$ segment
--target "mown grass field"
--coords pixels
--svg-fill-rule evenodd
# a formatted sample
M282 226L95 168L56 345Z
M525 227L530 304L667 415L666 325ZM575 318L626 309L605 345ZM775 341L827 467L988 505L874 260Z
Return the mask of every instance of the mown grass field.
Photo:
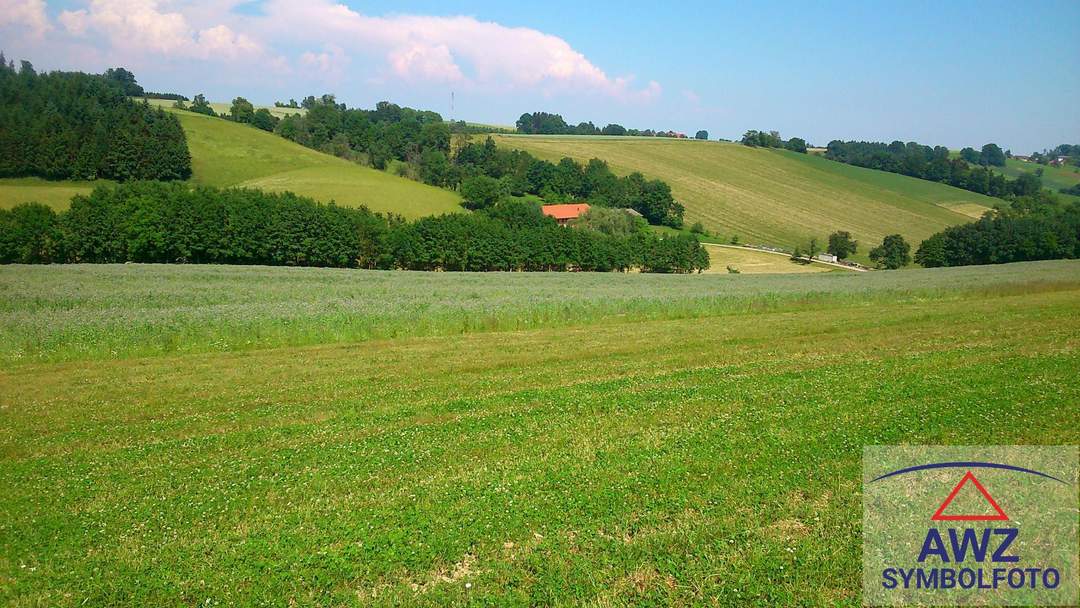
M290 191L324 202L334 201L343 206L365 205L375 211L394 212L409 218L460 211L460 197L455 193L360 165L306 148L275 135L248 126L189 112L175 111L185 131L192 158L192 183L220 187L251 187L271 191ZM28 201L42 202L59 209L66 208L72 195L89 193L95 183L62 181L52 182L36 179L2 179L0 183L0 206L9 207Z
M67 208L72 197L78 194L89 194L96 185L110 183L104 179L99 182L71 181L51 181L32 177L30 178L6 178L0 179L0 208L10 208L16 205L27 202L38 202L58 210Z
M497 135L499 145L523 149L553 162L566 155L584 162L594 157L604 159L620 174L638 170L648 177L663 179L671 185L674 197L686 206L686 222L701 221L708 230L739 238L743 242L791 247L805 245L810 236L822 240L835 230L848 230L864 245L856 258L865 262L867 252L888 234L900 233L915 247L922 240L949 225L971 221L971 215L994 206L996 199L932 182L833 162L817 156L778 150L755 149L737 144L651 138Z
M835 269L840 272L847 272L844 270L817 263L804 264L791 261L787 256L765 252L721 246L710 244L704 244L710 256L710 268L705 272L710 273L729 273L729 267L738 270L740 274L754 274L811 273L828 272Z
M860 605L860 459L863 444L1077 444L1080 440L1075 405L1080 399L1080 263L1048 262L1000 267L805 276L471 275L251 268L143 267L2 267L4 332L65 332L76 343L116 330L115 350L69 350L71 341L51 343L58 356L7 360L0 368L0 599L10 605L657 605ZM221 352L240 328L262 327L311 336L352 316L438 318L443 311L459 311L430 327L434 334L337 343L326 333L313 345ZM185 334L193 353L126 358L154 335Z

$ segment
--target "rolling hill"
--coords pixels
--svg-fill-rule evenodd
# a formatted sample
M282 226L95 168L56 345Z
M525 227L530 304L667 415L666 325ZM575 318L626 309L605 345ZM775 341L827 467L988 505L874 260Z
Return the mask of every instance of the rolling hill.
M1043 170L1041 179L1044 186L1056 192L1062 189L1072 187L1080 182L1080 168L1073 166L1058 167L1050 165L1044 165L1012 159L1007 159L1005 168L994 168L1010 178L1015 178L1024 173L1034 174L1039 168Z
M269 191L290 191L324 202L334 201L343 206L366 205L374 211L394 212L410 218L461 210L458 194L450 191L430 186L360 165L306 148L275 135L248 126L189 112L176 111L184 129L192 157L193 183L221 187L237 186L258 188ZM66 207L72 195L90 191L95 184L88 182L50 182L38 179L0 179L0 208L32 200L42 202L59 209Z
M498 145L522 149L551 161L568 155L582 161L595 157L606 160L617 173L640 171L648 177L663 179L671 185L675 197L686 206L686 223L700 221L709 230L728 236L738 236L742 242L764 243L794 247L815 236L821 240L834 230L848 230L863 244L857 257L864 260L867 251L889 234L900 233L916 247L920 241L947 226L972 220L998 200L937 183L842 164L815 156L725 143L654 138L496 135Z

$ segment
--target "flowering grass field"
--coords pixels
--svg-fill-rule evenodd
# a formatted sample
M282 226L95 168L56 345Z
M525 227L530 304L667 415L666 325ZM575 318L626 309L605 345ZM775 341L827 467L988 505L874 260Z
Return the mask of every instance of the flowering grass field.
M860 605L860 457L865 444L1077 444L1076 404L1080 401L1080 263L1065 261L962 269L790 276L470 275L228 267L130 266L0 267L3 360L0 375L0 602L12 605L599 605Z

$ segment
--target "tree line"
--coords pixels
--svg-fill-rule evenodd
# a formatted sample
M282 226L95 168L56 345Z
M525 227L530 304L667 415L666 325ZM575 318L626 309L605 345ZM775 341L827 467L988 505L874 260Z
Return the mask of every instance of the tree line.
M515 124L518 133L527 134L568 135L591 135L657 137L686 138L685 134L669 130L635 129L630 129L615 123L611 123L601 128L594 125L591 121L581 122L576 125L569 125L561 115L539 111L522 114ZM697 131L698 139L708 139L707 131Z
M963 153L961 158L951 158L948 148L941 146L931 147L912 142L907 143L896 141L891 143L835 140L828 144L826 158L853 165L890 172L942 183L982 194L1000 198L1021 197L1035 195L1042 190L1041 178L1025 173L1012 180L988 167L1004 163L1005 158L999 147L988 143L978 155L979 163L973 163L963 157L972 158L971 152Z
M0 177L38 176L48 179L70 179L89 180L104 178L120 181L140 179L181 180L191 176L191 160L184 132L176 118L159 109L129 99L114 70L112 76L67 72L37 73L30 62L23 61L18 69L0 55Z
M801 138L795 137L785 141L781 137L778 131L770 131L748 130L741 138L740 143L750 147L781 148L805 154L808 149L808 145L806 141Z
M1018 200L1013 205L1000 208L994 213L988 213L975 222L949 227L922 242L915 255L915 261L926 267L956 266L982 264L990 264L1053 259L1070 259L1080 257L1080 202L1063 203L1050 193Z
M25 203L0 212L0 263L204 263L347 267L424 270L502 271L624 271L634 268L647 272L687 273L708 268L709 258L699 241L690 236L660 237L638 229L614 230L559 226L528 201L506 200L474 214L447 214L408 222L397 216L374 213L366 209L325 205L291 193L277 194L245 189L190 188L183 183L131 182L112 187L100 186L89 195L73 197L70 208L59 213L39 203Z

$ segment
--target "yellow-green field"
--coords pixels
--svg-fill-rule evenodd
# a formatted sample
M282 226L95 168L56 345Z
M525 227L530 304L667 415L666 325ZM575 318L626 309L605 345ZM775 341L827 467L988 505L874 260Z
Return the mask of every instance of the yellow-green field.
M772 253L741 248L731 247L705 243L704 246L710 255L710 268L705 272L710 273L729 273L729 267L738 270L740 274L814 273L835 270L839 272L850 272L824 264L814 263L804 264L791 261L788 256Z
M58 210L67 208L72 197L78 194L88 194L96 185L111 183L105 180L94 182L68 181L51 181L32 177L30 178L10 178L0 179L0 208L10 208L18 204L26 202L38 202Z
M290 191L324 202L334 201L343 206L365 205L375 211L392 212L411 218L461 210L459 197L455 192L427 185L318 152L249 126L189 112L175 111L184 129L192 157L193 176L191 181L195 184L223 187L252 187L270 191ZM66 208L72 195L91 191L94 183L61 181L53 182L37 179L1 179L0 184L0 204L7 208L19 203L30 201L42 202L59 209Z
M685 205L687 224L700 220L708 230L727 236L737 236L744 242L794 247L804 245L811 236L821 241L834 230L848 230L862 245L857 258L863 260L871 247L878 245L886 234L900 233L915 247L922 240L949 225L970 221L975 209L993 207L997 199L923 180L846 165L815 156L726 143L654 138L498 135L494 136L499 145L523 149L551 161L568 155L584 162L592 157L604 159L619 173L638 172L670 183L675 198ZM961 214L949 207L963 204Z
M861 599L862 446L900 444L1077 445L1076 403L1080 401L1080 261L1057 261L1002 266L793 276L412 273L290 268L115 265L0 267L0 346L6 350L0 381L0 605L66 607L83 606L860 606ZM357 342L345 338L364 321L391 331ZM43 349L12 361L12 334Z
M307 111L302 108L284 108L273 106L254 105L254 110L266 109L273 115L282 118L289 115L296 114L303 114ZM211 102L209 104L214 111L220 114L226 114L230 112L231 106L231 102ZM174 106L174 102L170 100L152 99L146 100L150 105L167 109L172 109ZM185 103L190 106L190 101ZM141 97L136 100L142 101Z

